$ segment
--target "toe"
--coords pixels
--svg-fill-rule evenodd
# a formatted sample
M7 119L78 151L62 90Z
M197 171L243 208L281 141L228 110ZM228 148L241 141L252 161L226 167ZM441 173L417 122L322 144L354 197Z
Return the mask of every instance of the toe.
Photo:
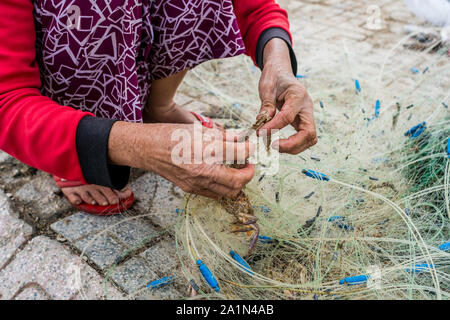
M82 201L81 197L74 193L68 193L70 194L66 194L67 199L71 205L75 206L80 205Z
M119 197L112 189L108 188L105 188L101 190L101 191L104 196L108 201L110 204L115 205L119 203Z
M92 197L95 201L97 203L101 205L102 206L106 206L110 204L110 203L107 198L103 195L100 190L96 189L91 189L93 190L89 190L89 192Z
M87 203L92 205L96 205L97 203L94 199L90 194L90 193L86 191L82 191L80 195L83 201Z
M128 198L132 195L132 191L131 190L128 186L126 187L120 191L116 190L113 191L118 195L121 200Z

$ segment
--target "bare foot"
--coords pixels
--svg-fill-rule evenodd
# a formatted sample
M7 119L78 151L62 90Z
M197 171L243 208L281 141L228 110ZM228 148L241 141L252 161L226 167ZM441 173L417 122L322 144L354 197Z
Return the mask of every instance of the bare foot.
M111 189L106 187L95 185L87 185L83 186L62 188L61 190L68 200L72 205L79 205L83 202L93 205L98 205L102 206L115 205L119 203L119 201L127 198L131 196L132 192L128 186L120 191Z

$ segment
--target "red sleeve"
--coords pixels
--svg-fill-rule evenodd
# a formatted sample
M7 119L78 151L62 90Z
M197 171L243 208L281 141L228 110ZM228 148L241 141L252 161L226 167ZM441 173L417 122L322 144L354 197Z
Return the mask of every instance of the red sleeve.
M283 29L289 34L292 44L292 36L289 30L288 13L272 0L233 0L234 12L237 18L238 24L246 47L247 53L253 60L256 65L255 56L257 43L260 36L263 31L269 28L276 27Z
M40 75L35 59L35 33L32 0L0 0L0 145L0 149L5 151L19 160L31 166L66 179L81 181L85 182L81 169L76 148L76 132L79 121L85 116L90 114L67 107L61 106L40 94Z

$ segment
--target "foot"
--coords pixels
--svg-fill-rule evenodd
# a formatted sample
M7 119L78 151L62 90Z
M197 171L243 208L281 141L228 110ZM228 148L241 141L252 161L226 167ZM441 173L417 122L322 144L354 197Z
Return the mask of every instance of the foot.
M109 188L96 185L86 185L82 186L61 188L63 193L71 204L75 206L79 205L84 202L88 204L95 205L105 206L118 204L120 201L128 198L131 196L132 192L128 186L121 191L115 190Z

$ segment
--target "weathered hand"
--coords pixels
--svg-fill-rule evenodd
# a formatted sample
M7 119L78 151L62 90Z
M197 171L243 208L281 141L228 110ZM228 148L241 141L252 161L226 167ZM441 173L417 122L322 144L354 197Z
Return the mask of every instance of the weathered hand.
M306 90L296 79L292 72L290 63L288 47L284 41L276 38L269 41L266 46L264 52L264 67L259 84L259 92L262 103L260 112L257 118L261 116L262 112L267 112L273 119L264 125L260 130L266 130L281 129L291 124L298 132L287 139L281 139L273 143L278 145L281 153L297 154L309 148L317 143L317 138L313 112L313 103Z
M109 154L111 162L115 164L131 166L154 172L160 175L179 186L185 192L197 194L217 199L223 196L231 198L237 196L238 192L254 177L254 165L246 165L241 169L236 169L225 166L223 162L233 160L243 163L254 152L254 147L249 142L235 143L236 135L215 129L208 129L199 125L169 124L134 124L122 122L116 122L111 131L109 143ZM232 159L226 159L228 150L234 150ZM200 158L194 159L196 147Z

